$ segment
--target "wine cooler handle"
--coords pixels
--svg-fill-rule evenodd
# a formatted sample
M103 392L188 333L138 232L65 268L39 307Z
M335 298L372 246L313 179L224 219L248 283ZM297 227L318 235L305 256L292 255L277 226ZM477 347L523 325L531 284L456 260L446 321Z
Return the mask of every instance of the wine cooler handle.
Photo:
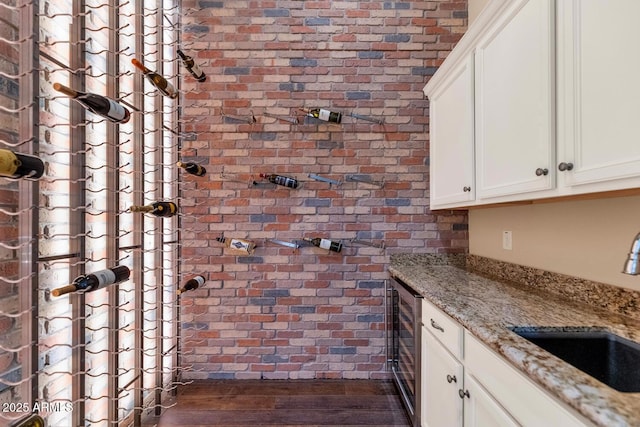
M438 324L432 319L430 319L430 321L431 327L444 333L445 332L443 327Z

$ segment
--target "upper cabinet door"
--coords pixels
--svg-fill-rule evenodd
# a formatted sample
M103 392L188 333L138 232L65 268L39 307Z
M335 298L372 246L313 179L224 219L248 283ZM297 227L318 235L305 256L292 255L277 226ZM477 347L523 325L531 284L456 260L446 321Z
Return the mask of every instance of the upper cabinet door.
M562 183L569 186L635 177L640 176L640 80L639 76L640 64L640 27L637 21L640 14L640 1L636 0L563 0L558 2L558 136L559 150L557 167L563 164L564 172L558 172ZM611 188L601 186L601 190L638 187L638 179L611 183ZM571 163L572 170L565 168Z
M430 197L432 209L474 200L474 110L474 89L473 56L469 55L455 66L429 96L430 126Z
M508 3L508 9L497 18L477 43L475 58L476 166L477 170L476 195L478 199L520 194L554 188L555 181L555 158L554 31L554 2L550 0L515 0Z

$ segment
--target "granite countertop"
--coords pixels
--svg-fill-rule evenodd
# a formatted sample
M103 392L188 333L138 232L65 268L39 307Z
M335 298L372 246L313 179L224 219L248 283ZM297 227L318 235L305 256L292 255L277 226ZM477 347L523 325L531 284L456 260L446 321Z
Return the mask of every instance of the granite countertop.
M461 324L470 332L490 347L535 382L597 425L605 427L620 426L640 426L640 393L624 393L614 390L510 331L509 327L592 328L599 330L605 329L627 339L640 342L640 320L629 315L629 308L624 314L603 308L607 303L594 306L581 301L576 301L542 288L519 284L515 276L509 280L488 278L484 273L473 270L468 261L462 260L460 256L408 255L396 254L391 257L390 274L405 282ZM624 295L626 306L638 297L637 293L630 291ZM490 266L492 270L500 269L499 264ZM562 287L565 283L559 282L557 286ZM601 290L601 297L607 293ZM612 295L619 294L613 290Z

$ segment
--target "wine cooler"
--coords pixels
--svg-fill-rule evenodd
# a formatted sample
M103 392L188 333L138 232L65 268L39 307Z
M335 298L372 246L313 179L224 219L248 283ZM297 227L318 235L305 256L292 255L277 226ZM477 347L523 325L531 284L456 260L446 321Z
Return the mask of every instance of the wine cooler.
M414 427L420 427L420 411L419 404L420 400L421 340L420 326L421 316L421 296L400 280L393 278L386 281L386 307L387 369L392 372L393 380L399 391L402 401Z

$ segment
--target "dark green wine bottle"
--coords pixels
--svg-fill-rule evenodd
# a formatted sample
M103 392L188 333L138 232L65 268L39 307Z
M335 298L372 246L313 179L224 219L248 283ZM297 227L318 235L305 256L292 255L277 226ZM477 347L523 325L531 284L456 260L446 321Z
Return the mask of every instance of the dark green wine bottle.
M77 277L71 284L51 291L51 295L56 297L67 293L79 291L91 292L109 285L127 280L130 276L130 269L125 266L118 266L108 269L100 270L90 274Z
M334 123L341 123L342 113L338 112L333 112L325 109L318 108L314 109L306 110L308 116L321 120Z
M331 251L339 253L342 248L342 243L322 238L303 238L303 240L309 242L315 246Z
M177 166L184 169L187 172L193 175L200 176L204 176L206 173L206 169L203 167L195 163L191 162L184 163L182 162L177 162Z
M178 207L175 203L171 202L155 202L150 205L142 206L131 206L131 212L146 212L158 217L171 217L177 214Z
M265 178L272 183L290 188L297 188L299 183L297 179L280 175L274 174L262 174L261 172L260 177Z

